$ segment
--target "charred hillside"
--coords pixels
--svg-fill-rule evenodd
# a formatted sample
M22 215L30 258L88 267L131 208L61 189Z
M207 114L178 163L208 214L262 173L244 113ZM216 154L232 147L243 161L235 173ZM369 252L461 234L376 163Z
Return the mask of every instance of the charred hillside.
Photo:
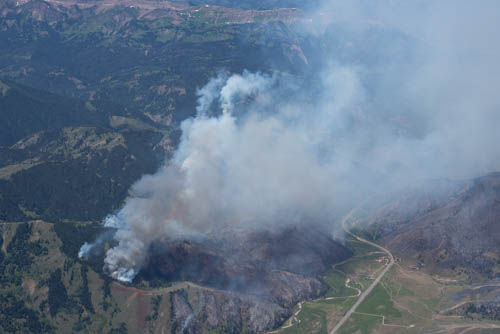
M174 320L174 330L183 328L189 333L196 333L208 326L209 329L226 328L226 332L240 332L246 328L252 332L259 332L277 327L290 316L291 310L299 301L317 298L328 290L328 286L316 277L325 272L334 264L350 257L352 252L318 228L307 228L291 227L284 230L271 230L254 232L246 230L222 232L216 240L175 242L162 241L152 246L148 265L143 269L138 278L146 280L157 279L172 281L187 281L194 282L209 288L192 297L190 302L186 292L176 292L171 295L171 316ZM199 301L192 303L193 298Z
M380 210L372 219L372 223L368 229L397 255L406 258L415 258L420 266L429 266L436 269L449 269L461 271L471 271L492 277L499 276L500 232L500 173L494 173L476 179L463 186L455 185L448 189L448 193L441 192L439 196L430 193L420 194L419 198L414 197L413 207L409 209L404 205L404 201L387 205L384 210ZM458 187L459 191L449 191Z

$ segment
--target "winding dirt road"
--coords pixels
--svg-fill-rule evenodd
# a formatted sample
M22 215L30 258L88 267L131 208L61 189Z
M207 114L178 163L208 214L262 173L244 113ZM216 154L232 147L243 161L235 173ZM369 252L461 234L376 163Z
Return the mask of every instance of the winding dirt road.
M330 332L330 334L336 333L340 328L350 317L356 310L357 308L371 292L374 288L380 281L387 272L394 264L394 258L391 252L381 246L369 241L359 237L348 231L345 225L346 221L351 217L355 210L353 210L347 215L343 218L341 223L346 233L347 233L354 237L358 241L362 242L379 249L386 253L389 257L390 261L387 265L382 271L375 279L371 285L363 292L355 303L345 314L342 318L337 324Z

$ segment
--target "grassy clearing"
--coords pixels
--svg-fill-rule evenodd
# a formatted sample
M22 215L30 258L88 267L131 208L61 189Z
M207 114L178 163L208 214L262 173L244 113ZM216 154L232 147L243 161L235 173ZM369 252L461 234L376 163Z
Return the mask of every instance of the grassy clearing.
M346 277L350 278L349 286L357 288L363 291L373 282L374 277L385 266L385 262L377 262L377 260L383 255L379 254L372 254L365 256L360 256L353 259L336 267L340 271L346 274Z
M373 281L369 277L375 272L381 269L385 263L375 261L382 256L377 248L352 240L348 240L348 243L354 251L355 256L351 259L333 268L322 277L324 282L329 285L330 289L325 296L325 298L336 297L340 299L321 300L303 304L302 309L292 327L282 329L282 333L328 333L356 301L358 297L351 297L357 295L358 291L352 287L362 290L366 289ZM397 310L385 304L391 303L389 296L382 287L382 292L386 294L375 298L383 297L383 305L388 311L385 313L396 314ZM346 282L349 278L349 286L346 286ZM371 254L376 251L378 254ZM368 319L372 322L375 319ZM381 318L377 321L381 322Z
M2 95L2 96L6 96L8 91L10 90L10 87L6 84L1 81L0 82L0 91Z
M373 329L381 323L381 317L376 317L358 314L353 314L349 319L340 329L339 334L349 334L354 333L367 334L372 333Z
M302 310L297 317L298 321L291 327L283 329L281 333L291 334L312 333L327 333L346 311L352 306L355 301L354 297L345 299L325 300L310 302L303 305Z
M333 269L322 278L330 287L330 290L327 292L326 297L339 297L352 296L357 294L357 291L353 289L346 286L345 283L347 278L346 275L334 269Z
M39 164L38 162L28 160L21 163L9 165L4 167L0 168L0 179L4 179L8 180L13 175L19 172L33 167Z
M389 317L401 317L402 315L400 311L395 308L390 296L380 283L378 284L361 304L356 311L363 313L382 315Z
M119 116L111 116L110 119L110 126L114 128L123 127L127 127L134 130L142 131L144 130L157 131L157 129L150 125L140 120Z
M400 305L410 310L414 314L422 318L431 318L433 313L437 311L441 302L445 297L443 287L435 282L428 276L422 273L403 270L402 268L394 268L387 275L382 282L393 299Z
M293 326L284 330L283 333L291 334L298 333L327 333L327 312L321 306L314 303L309 304L305 304L297 318L300 322Z
M454 326L458 323L463 323L465 328L473 328L478 324L464 319L452 318L441 316L439 312L460 302L452 298L453 294L470 286L462 284L451 285L437 281L427 274L423 272L411 270L401 264L396 264L366 298L339 331L339 333L419 333ZM375 272L379 273L385 262L378 262L383 255L378 253L377 249L350 240L355 256L326 274L323 279L331 288L326 297L340 297L355 294L355 290L345 286L346 278L350 279L349 285L364 290L374 281L370 276ZM301 322L283 331L285 333L325 333L324 325L326 320L327 332L333 328L358 298L343 298L325 301L318 301L305 304L303 310L299 315ZM498 330L494 322L483 322L480 326L493 326L493 331Z

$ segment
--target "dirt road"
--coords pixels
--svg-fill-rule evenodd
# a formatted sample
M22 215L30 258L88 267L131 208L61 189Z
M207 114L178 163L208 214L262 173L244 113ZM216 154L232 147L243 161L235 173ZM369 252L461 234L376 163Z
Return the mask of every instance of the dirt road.
M394 264L394 257L390 251L374 243L359 237L349 232L345 225L346 221L351 217L354 211L354 210L347 215L343 218L341 223L346 233L350 234L357 240L364 243L377 248L383 251L388 255L390 260L386 267L382 271L375 279L371 285L363 292L355 303L345 314L342 318L337 324L330 332L330 334L336 333L340 328L349 318L353 314L357 308L371 292L374 288L380 281L387 272Z

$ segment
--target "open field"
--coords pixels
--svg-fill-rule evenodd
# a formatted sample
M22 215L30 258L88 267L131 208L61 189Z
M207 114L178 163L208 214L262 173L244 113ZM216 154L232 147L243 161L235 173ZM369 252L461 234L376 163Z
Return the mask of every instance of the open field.
M386 262L382 259L384 254L380 252L375 248L371 246L363 244L353 240L348 240L349 245L353 248L355 256L346 261L336 264L332 268L326 275L322 277L323 281L328 284L330 288L325 297L317 300L301 303L294 311L294 315L284 324L282 328L274 332L291 333L328 333L340 319L352 306L363 290L364 291L373 280L373 276L383 268Z
M341 334L357 333L361 334L380 333L500 333L500 322L489 320L473 320L454 315L445 315L443 311L459 306L472 298L478 298L476 292L481 290L482 285L468 285L464 283L443 281L423 272L412 270L408 264L398 262L387 273L339 330ZM383 253L372 247L353 240L346 241L354 250L354 256L348 260L333 267L322 279L331 287L324 298L302 303L295 309L294 316L280 329L274 332L285 333L329 333L337 323L356 301L360 292L366 289L387 262Z

